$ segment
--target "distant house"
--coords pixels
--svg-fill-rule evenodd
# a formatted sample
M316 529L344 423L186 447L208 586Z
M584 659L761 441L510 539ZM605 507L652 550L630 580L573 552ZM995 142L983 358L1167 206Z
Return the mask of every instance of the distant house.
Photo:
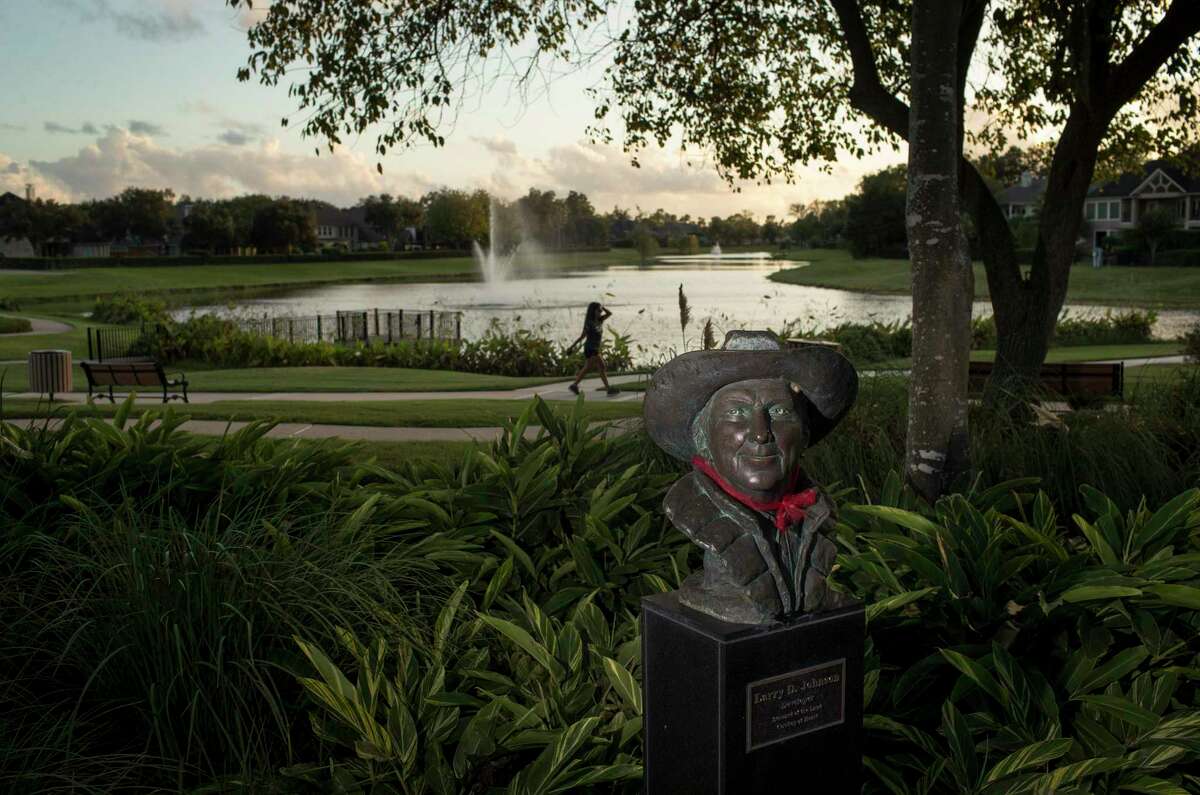
M1011 219L1033 216L1045 190L1046 182L1045 178L1035 176L1028 172L1024 172L1021 176L1019 183L1001 190L997 196L997 200L1006 218Z
M365 220L365 208L359 207L340 209L330 206L319 206L316 211L316 234L319 248L344 248L352 251L378 244L386 238Z
M111 242L105 241L96 241L92 242L81 242L72 244L70 256L75 257L105 258L110 257L112 252L112 246Z
M1085 202L1084 215L1092 244L1097 246L1108 235L1133 227L1142 213L1152 209L1164 209L1178 218L1182 228L1200 228L1200 178L1190 176L1181 169L1165 161L1154 160L1147 163L1140 172L1123 175L1116 180L1095 185L1090 189Z

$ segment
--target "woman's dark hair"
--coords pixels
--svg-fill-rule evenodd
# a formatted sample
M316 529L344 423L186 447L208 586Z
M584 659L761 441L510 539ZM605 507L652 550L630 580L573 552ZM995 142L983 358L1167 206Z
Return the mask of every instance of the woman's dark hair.
M586 315L586 323L595 323L600 313L601 305L599 302L590 302L587 308Z

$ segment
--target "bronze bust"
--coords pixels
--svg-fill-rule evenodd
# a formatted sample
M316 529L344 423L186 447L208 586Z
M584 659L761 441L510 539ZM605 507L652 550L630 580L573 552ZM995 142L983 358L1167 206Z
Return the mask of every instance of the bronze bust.
M848 605L852 600L831 589L826 582L836 556L836 544L825 535L833 525L831 504L805 476L800 464L803 451L829 433L851 407L857 394L857 372L837 351L818 346L788 349L769 331L732 331L721 349L681 354L656 372L646 393L644 412L647 430L656 443L673 456L692 463L694 470L673 485L663 503L669 520L704 550L704 569L689 576L679 592L682 604L731 623L771 624L797 614L819 612Z

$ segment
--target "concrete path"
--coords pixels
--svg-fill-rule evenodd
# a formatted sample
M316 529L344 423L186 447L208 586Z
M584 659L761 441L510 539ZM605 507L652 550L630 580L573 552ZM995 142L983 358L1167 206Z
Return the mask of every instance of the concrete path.
M1166 364L1182 364L1187 362L1187 355L1175 355L1158 357L1127 359L1100 360L1087 363L1100 364L1111 364L1124 363L1126 367L1138 367L1147 365Z
M189 392L190 402L200 404L222 401L286 401L351 402L460 399L467 400L527 400L536 396L546 400L574 401L577 396L569 391L570 380L556 383L510 390L414 392L280 392L276 393L248 392ZM599 378L582 381L580 389L586 400L626 402L641 400L642 392L629 392L606 396ZM152 388L148 388L137 396L139 403L161 403L161 391L157 392ZM610 382L616 384L637 382L643 375L611 376ZM75 392L59 396L63 401L86 402L87 394ZM12 398L36 399L43 396L34 393L22 393L8 396Z
M12 333L0 335L2 338L47 334L55 334L69 332L74 328L71 325L58 321L40 318L26 317L25 319L29 321L31 325L31 331ZM5 314L4 317L14 317L18 319L23 319L18 316Z

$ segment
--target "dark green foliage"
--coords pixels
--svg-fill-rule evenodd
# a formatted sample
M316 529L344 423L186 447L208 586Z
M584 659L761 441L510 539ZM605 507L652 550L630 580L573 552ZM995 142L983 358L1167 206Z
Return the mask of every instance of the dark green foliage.
M263 441L261 425L215 442L192 439L152 412L138 422L70 419L60 428L26 431L0 424L0 759L0 790L37 793L64 780L95 793L129 786L425 792L640 791L641 719L638 607L641 596L673 587L699 562L694 548L661 517L661 496L681 469L638 432L615 436L536 403L493 445L453 466L428 463L378 468L352 447ZM1184 379L1138 396L1125 413L1078 414L1066 427L1041 427L979 415L972 418L981 477L931 508L919 508L893 472L901 459L907 383L899 377L865 378L859 403L835 434L806 455L806 467L841 503L839 582L869 601L867 760L871 792L1017 792L1036 777L1056 775L1096 793L1194 791L1198 773L1200 572L1200 378Z
M1200 248L1191 248L1166 251L1160 251L1155 260L1156 265L1162 267L1200 267Z
M382 342L341 344L294 342L241 330L234 322L212 315L197 315L180 322L167 319L148 327L138 345L140 351L165 363L193 361L220 368L333 366L422 368L514 376L572 375L579 366L579 358L568 354L565 347L531 329L509 331L494 325L478 340L405 340L387 344ZM611 331L603 352L610 372L632 369L630 338Z
M1135 344L1153 341L1153 327L1158 315L1152 310L1131 309L1117 312L1106 311L1104 315L1085 318L1072 317L1069 311L1064 311L1057 321L1051 344L1058 346L1071 346ZM988 315L972 319L972 349L995 349L997 340L994 316Z
M1185 333L1183 339L1185 346L1185 353L1191 362L1200 363L1200 324L1198 324Z
M894 478L884 489L879 504L847 506L842 513L841 581L868 600L867 747L865 763L874 778L866 791L899 793L1136 792L1194 792L1200 784L1200 613L1200 491L1192 488L1152 511L1145 503L1124 512L1095 489L1082 489L1086 508L1066 522L1045 495L1022 493L1028 484L1016 481L945 498L930 510L903 510L910 503Z
M32 329L32 325L28 319L22 318L0 317L0 334L22 333L28 332Z
M1065 513L1083 509L1079 490L1085 483L1101 489L1125 509L1134 507L1143 496L1152 503L1161 502L1186 489L1200 484L1200 375L1191 374L1164 384L1139 387L1122 411L1075 412L1055 422L1040 422L994 414L976 405L971 414L972 457L977 472L986 484L1035 475L1056 506ZM862 500L877 494L891 472L902 466L907 420L908 380L898 376L874 375L862 381L857 403L835 433L806 454L806 467L818 482L859 488L855 496Z
M125 293L97 298L90 319L96 323L120 325L134 325L144 323L160 323L168 320L167 305L164 300L142 294L133 294Z
M655 513L667 483L637 434L607 439L578 414L564 420L539 403L517 422L503 440L452 469L430 464L392 472L358 461L351 448L260 441L267 426L253 426L214 444L182 436L176 420L151 413L127 426L128 405L114 428L98 420L69 419L61 428L26 431L0 424L0 622L7 630L0 651L0 790L37 793L66 778L85 791L108 791L120 780L171 790L220 779L226 786L265 786L282 766L304 779L407 782L414 776L497 783L543 776L576 783L640 776L635 613L640 596L670 588L687 568L688 547ZM384 665L393 674L399 653L401 689L421 688L412 710L422 746L415 761L374 734L350 740L349 755L333 750L365 723L339 727L337 714L318 719L318 737L308 731L302 687L321 700L318 682L338 666L366 675ZM372 658L351 640L389 639ZM515 722L510 710L540 705L551 708ZM534 420L547 431L528 440L521 431ZM537 762L562 752L568 769ZM482 704L483 678L499 703ZM569 742L572 732L586 735L586 749ZM554 656L532 665L538 646Z
M827 328L819 329L808 327L799 319L788 323L776 332L784 339L816 339L833 341L841 346L841 352L858 365L867 365L910 357L912 353L912 329L909 321L887 323L879 321L867 323L846 322Z
M865 176L860 183L858 192L845 198L846 213L843 234L855 258L871 256L901 258L907 258L907 233L905 221L906 191L906 166L899 165Z

